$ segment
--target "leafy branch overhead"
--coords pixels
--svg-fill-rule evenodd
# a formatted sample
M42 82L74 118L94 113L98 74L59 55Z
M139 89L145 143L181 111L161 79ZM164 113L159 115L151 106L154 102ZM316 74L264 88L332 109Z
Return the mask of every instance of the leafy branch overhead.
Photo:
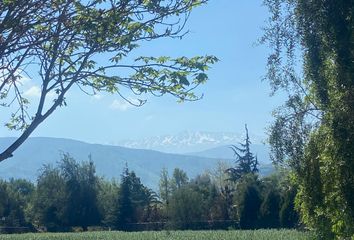
M38 0L31 1L17 0L9 0L0 2L0 104L13 110L6 125L10 129L22 131L22 135L11 147L0 154L0 161L10 157L15 149L31 134L33 130L59 107L67 105L65 97L70 88L75 85L90 95L102 91L120 95L124 99L130 102L124 95L128 90L144 99L145 93L159 96L170 93L180 101L196 100L202 98L194 92L195 88L207 81L206 71L219 59L213 56L182 57L178 58L143 56L131 61L128 55L143 43L162 38L182 38L187 32L184 28L192 9L207 2L207 0L173 0L167 1L145 0L97 0L87 1L71 0L67 1L57 0L50 1ZM22 80L25 76L41 84L40 98L37 105L33 106L23 95ZM142 98L137 105L141 105L146 101ZM54 101L48 97L55 95ZM29 111L35 109L34 113Z

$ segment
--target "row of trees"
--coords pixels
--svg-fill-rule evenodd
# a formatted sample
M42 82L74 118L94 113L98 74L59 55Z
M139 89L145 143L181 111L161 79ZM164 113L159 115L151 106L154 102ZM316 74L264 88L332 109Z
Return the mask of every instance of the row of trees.
M216 175L212 174L203 174L185 183L180 187L173 190L174 177L175 173L182 170L175 169L171 182L171 189L169 197L164 201L167 220L176 228L182 229L211 227L212 228L238 228L245 229L268 228L294 228L298 226L298 216L294 208L294 198L296 193L296 189L288 185L284 178L279 175L273 175L265 178L259 179L257 175L249 174L244 175L240 181L236 183L228 181L220 187L214 179L223 172Z
M263 228L292 228L297 226L298 222L297 214L294 210L294 200L296 189L288 185L284 178L279 174L261 179L252 174L244 175L238 183L227 181L220 186L216 179L221 177L228 178L224 172L217 171L200 175L190 180L185 172L177 168L170 177L166 169L161 172L159 194L144 186L134 172L124 169L120 182L105 180L96 176L94 165L90 162L78 163L68 155L64 155L57 167L44 166L38 178L36 185L25 180L0 181L0 225L8 227L27 227L34 230L44 228L49 231L68 231L77 226L86 231L90 225L122 230L146 230L167 228L171 229L238 228L246 229Z
M96 226L129 231L134 230L146 230L167 228L174 229L216 229L239 228L244 229L267 228L292 228L298 226L298 216L294 209L294 200L296 193L296 188L289 183L287 173L278 173L261 179L257 174L258 170L258 164L257 160L250 151L250 143L246 127L246 137L245 144L233 147L236 157L236 166L230 167L220 164L216 171L202 174L190 180L183 170L175 168L171 176L166 169L162 169L158 194L144 185L136 175L126 167L122 172L119 183L114 180L108 181L97 176L95 172L95 167L92 161L78 163L69 154L64 154L56 167L44 166L39 174L36 185L24 180L13 180L0 182L0 216L2 220L1 225L16 227L44 228L49 231L64 231L79 227L86 231L91 226Z

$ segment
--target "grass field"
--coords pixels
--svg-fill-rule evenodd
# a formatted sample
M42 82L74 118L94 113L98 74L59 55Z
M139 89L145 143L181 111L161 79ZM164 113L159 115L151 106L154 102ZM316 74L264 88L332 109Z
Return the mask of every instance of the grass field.
M0 235L0 240L126 240L181 240L195 240L199 239L204 240L279 240L311 240L315 239L310 233L306 233L293 230L257 230L255 231L170 231L148 232L133 232L129 233L125 232L97 232L75 233L46 233L24 234Z

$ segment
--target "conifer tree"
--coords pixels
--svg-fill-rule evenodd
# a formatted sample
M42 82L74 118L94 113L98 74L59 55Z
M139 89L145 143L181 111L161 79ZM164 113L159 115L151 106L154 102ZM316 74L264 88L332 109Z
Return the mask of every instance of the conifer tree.
M236 166L232 168L228 168L226 171L229 175L229 180L236 182L237 181L245 175L250 174L254 174L258 172L258 160L256 156L254 156L250 149L251 142L249 138L248 130L247 125L245 125L246 137L244 143L240 143L239 146L233 145L230 147L233 151L236 158Z

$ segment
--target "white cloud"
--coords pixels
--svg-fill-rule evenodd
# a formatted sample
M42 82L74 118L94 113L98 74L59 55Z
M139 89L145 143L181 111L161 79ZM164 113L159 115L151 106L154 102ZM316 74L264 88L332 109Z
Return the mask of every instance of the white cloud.
M123 100L118 100L116 99L111 103L110 108L112 109L121 111L125 111L132 107L133 106L129 103Z
M23 85L28 84L31 80L30 78L20 73L19 75L18 73L18 77L17 82L21 83Z
M24 96L29 97L33 97L35 98L40 97L41 93L41 91L40 87L35 85L35 86L30 87L29 89L24 92Z
M102 95L98 94L94 94L93 97L95 100L99 100L102 99Z

